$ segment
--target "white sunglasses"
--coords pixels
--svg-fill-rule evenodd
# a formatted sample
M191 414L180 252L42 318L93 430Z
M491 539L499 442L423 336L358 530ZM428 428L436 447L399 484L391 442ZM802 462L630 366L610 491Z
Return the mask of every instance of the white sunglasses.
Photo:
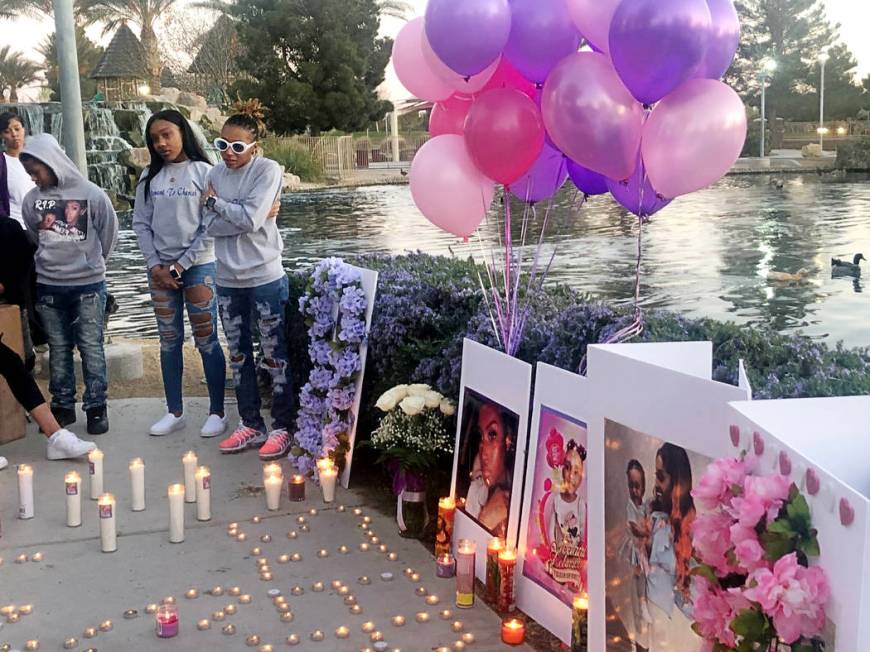
M239 141L230 142L222 138L216 138L213 143L216 149L221 152L231 149L235 154L243 154L258 143L255 141L251 143L246 143Z

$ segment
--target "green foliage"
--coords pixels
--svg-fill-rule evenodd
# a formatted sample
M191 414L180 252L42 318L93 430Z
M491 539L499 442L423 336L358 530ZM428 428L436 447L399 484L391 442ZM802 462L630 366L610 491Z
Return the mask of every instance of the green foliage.
M305 145L287 138L277 137L269 137L259 141L265 155L283 165L287 171L298 176L304 181L313 182L323 180L324 172L321 162L315 157L311 153Z
M788 502L784 504L777 519L772 523L768 525L766 531L759 536L768 560L776 561L793 552L797 553L798 562L807 567L809 557L817 557L821 554L816 531L811 525L811 519L809 507L806 500L794 483L790 489Z
M239 67L251 78L238 81L233 90L245 96L256 96L272 109L267 120L268 127L278 133L302 133L308 130L314 136L331 129L350 131L362 129L385 115L391 106L377 97L376 88L384 81L384 71L391 53L391 39L378 38L380 7L376 0L319 0L315 3L296 0L240 0L228 9L239 22L241 41L245 49Z
M87 101L95 96L97 92L97 82L89 77L90 73L97 65L103 53L103 49L90 40L82 26L76 25L75 29L81 94L83 101ZM58 60L56 44L56 34L52 31L40 45L38 49L44 60L46 82L51 92L51 101L60 101L60 90Z
M837 150L836 167L841 169L854 170L865 170L870 169L870 138L865 137L860 139L849 142L839 144Z
M18 101L17 93L21 88L38 80L38 75L41 69L39 65L28 59L19 51L13 51L9 45L0 48L0 99L8 90L9 101L13 103Z
M758 609L745 609L735 618L731 625L732 631L743 639L736 649L737 652L754 652L758 650L767 650L773 638L775 632L768 618ZM756 647L757 642L761 645Z

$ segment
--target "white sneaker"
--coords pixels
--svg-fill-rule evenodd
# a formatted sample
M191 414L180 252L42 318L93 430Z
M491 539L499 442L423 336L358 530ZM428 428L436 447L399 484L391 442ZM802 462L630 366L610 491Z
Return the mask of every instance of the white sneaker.
M151 426L149 433L153 436L164 436L176 431L184 428L185 423L184 416L176 417L173 413L168 413L163 417Z
M227 427L227 416L221 417L215 414L210 414L204 423L201 429L200 434L201 437L208 438L215 437L224 433Z
M0 471L8 466L8 460L4 457L0 456Z
M92 442L81 440L74 433L62 428L49 437L46 452L47 459L51 460L72 459L84 456L96 448L96 444Z

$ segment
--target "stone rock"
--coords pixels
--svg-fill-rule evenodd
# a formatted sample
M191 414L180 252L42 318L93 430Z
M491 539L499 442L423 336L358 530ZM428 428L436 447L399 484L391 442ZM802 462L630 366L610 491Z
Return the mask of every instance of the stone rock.
M204 112L208 108L207 99L197 94L186 92L182 92L178 95L176 103L182 106L199 109L199 110Z
M121 134L124 139L135 147L145 147L145 137L143 132L137 129L135 130L125 131Z
M138 111L126 109L113 109L112 112L115 122L120 132L128 132L136 130L140 127L141 119L141 113Z
M294 174L287 172L286 171L283 175L282 191L291 191L298 190L301 186L301 178Z
M822 150L821 146L817 143L812 143L803 146L801 151L804 158L818 158L822 156Z
M178 104L178 98L181 92L178 88L164 86L161 89L160 95L154 99L161 100L167 102L171 104Z
M136 171L138 176L150 162L150 155L148 149L144 147L137 147L121 153L119 157L119 162L124 165Z

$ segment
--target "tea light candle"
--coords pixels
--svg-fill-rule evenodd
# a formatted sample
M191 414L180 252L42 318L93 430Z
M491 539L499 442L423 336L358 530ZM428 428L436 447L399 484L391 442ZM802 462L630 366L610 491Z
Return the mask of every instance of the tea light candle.
M176 604L176 600L174 596L166 596L161 602L161 604L166 605L174 605Z
M66 474L64 478L67 507L67 527L77 527L81 526L81 475L76 471L71 471Z
M144 511L146 507L145 502L145 466L142 458L135 458L130 461L128 465L131 485L131 493L132 497L131 504L131 510L135 512Z
M589 603L587 595L576 595L572 602L572 627L571 652L587 652L588 646L588 611Z
M519 645L525 642L525 623L517 618L511 618L503 621L501 631L501 639L505 644L512 645Z
M455 509L455 499L451 496L439 498L435 543L435 553L436 557L446 554L450 554L452 546L452 540Z
M383 633L380 631L376 630L370 634L370 641L374 643L378 642L383 641Z
M200 619L197 623L197 629L201 631L202 631L210 629L211 624L209 620L207 619Z
M357 599L354 595L350 594L351 595L346 595L343 599L344 604L350 606L357 603Z
M86 627L82 634L84 638L93 638L97 636L98 630L94 627Z
M325 558L329 556L329 554L328 550L324 549L320 549L317 554L319 558Z
M209 590L209 593L213 596L219 597L219 596L223 595L224 591L223 587L219 585L216 585Z
M443 620L448 620L452 617L453 613L451 609L444 609L439 612L439 617Z
M301 553L296 552L291 555L291 561L296 562L302 561L302 557Z
M224 635L234 635L236 632L236 627L235 625L230 623L231 624L224 625L221 630Z
M33 604L25 604L18 607L18 613L21 615L28 615L32 614L33 608Z
M239 604L248 604L252 602L252 596L249 594L241 594L238 599Z
M155 603L151 603L145 606L145 613L148 614L155 614L159 606Z
M405 625L406 621L405 617L402 615L397 615L392 617L391 621L393 625L397 627L401 627Z
M104 452L97 448L88 453L89 467L90 489L90 500L98 500L103 493L103 468Z
M286 639L286 643L290 646L294 646L299 644L301 639L297 634L293 633L288 635Z
M239 586L232 586L228 591L229 595L234 596L238 596L241 594L241 590Z
M33 639L26 641L24 650L28 651L34 651L39 649L40 643L38 639Z
M321 581L317 581L312 584L312 590L316 592L321 592L323 591L325 587L323 582Z
M460 632L464 629L464 624L462 621L456 620L451 623L451 627L452 631L459 633Z
M361 624L361 630L365 633L370 633L376 629L375 623L371 621L367 621Z
M448 553L439 555L436 559L436 576L439 578L452 578L455 574L455 560L452 554Z
M199 597L199 591L194 588L190 588L192 589L188 589L185 593L185 597L188 599L195 599Z
M300 586L296 585L298 586L294 586L291 590L291 594L296 596L303 595L304 593L304 589Z
M218 610L212 613L212 620L217 622L219 621L223 621L225 618L225 612L222 610Z
M274 578L271 572L261 572L260 580L265 581L270 581Z
M300 502L305 500L305 480L303 476L298 474L290 476L288 483L288 497L291 502Z
M195 473L198 461L196 454L191 449L184 454L182 458L184 473L184 502L188 503L192 503L196 501L196 488Z
M277 559L277 563L281 564L285 564L289 562L291 557L287 554L281 554Z
M294 621L294 614L288 610L288 611L281 613L279 617L280 621L286 623Z
M474 588L476 544L473 540L463 539L459 542L456 557L456 606L462 608L469 608L473 606L474 602Z
M27 464L20 464L17 471L19 498L19 511L18 515L20 519L30 519L34 517L33 477L33 468Z
M115 497L111 494L107 493L102 495L98 499L98 510L100 526L101 544L101 550L105 553L113 552L117 550L117 540L115 510Z
M462 635L461 639L464 643L468 644L472 644L475 640L475 638L474 634L470 632L467 632Z
M515 595L515 572L517 556L515 550L511 547L507 547L499 553L498 563L499 571L499 588L497 606L498 610L502 612L510 612L514 610L516 606Z
M325 636L322 630L315 630L310 634L310 639L315 642L320 642L324 640Z
M356 605L352 605L349 609L349 612L353 615L358 615L362 613L362 607L358 604L354 604Z
M505 547L504 542L500 537L494 537L489 540L486 553L485 574L485 588L487 600L495 602L497 600L500 587L498 556Z
M177 636L179 631L179 620L176 606L172 604L167 605L162 605L158 610L156 616L156 635L160 638L171 638Z
M267 510L276 511L280 508L281 488L282 490L283 481L282 477L278 475L269 475L264 480Z
M353 509L353 514L357 516L358 516L362 514L362 509L357 507Z
M436 595L430 595L426 597L425 601L427 605L434 606L440 603L440 598Z
M346 545L340 545L338 548L338 552L341 554L348 554L350 551L348 546Z
M408 576L411 581L416 583L420 581L421 577L419 573L413 572Z
M427 623L430 619L430 613L423 611L415 613L415 620L419 623Z
M394 552L389 552L387 556L389 561L398 561L398 553Z
M334 501L336 483L338 472L331 460L327 458L318 462L319 478L323 495L323 499L325 503L330 503ZM321 465L321 462L328 462L328 464Z
M234 604L229 604L224 607L224 612L228 615L232 615L236 614L237 610L237 606Z
M186 493L185 485L179 484L173 484L168 487L169 510L169 541L172 543L180 543L184 541L184 505ZM195 500L195 483L192 487Z
M73 649L78 646L79 641L75 637L71 637L64 640L63 647L65 649Z
M425 596L428 594L428 590L424 587L420 586L415 589L415 593L419 596Z
M246 637L246 646L252 647L258 645L260 641L260 637L255 634L251 634Z
M367 542L363 542L359 544L359 549L364 552L370 550L370 546Z
M349 637L350 631L348 627L344 625L340 625L335 631L335 636L340 639L345 639Z
M211 476L209 467L205 466L198 466L195 472L195 495L197 507L197 521L209 521L211 517L210 498L211 500Z

